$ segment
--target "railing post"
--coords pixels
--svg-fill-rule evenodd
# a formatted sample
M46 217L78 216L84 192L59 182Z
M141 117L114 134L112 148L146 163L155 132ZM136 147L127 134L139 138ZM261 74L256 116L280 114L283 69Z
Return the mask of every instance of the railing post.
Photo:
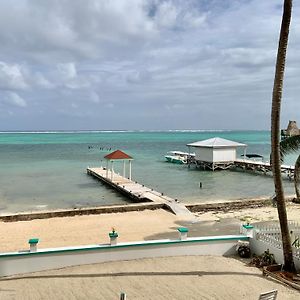
M36 252L37 250L37 245L39 241L39 239L37 238L30 238L28 242L30 246L30 252Z
M117 243L118 234L113 228L112 232L109 233L110 241L110 245L116 245Z
M248 237L253 238L254 229L253 225L247 224L246 225L242 225L242 230L243 234L244 234Z
M188 230L189 232L188 228L184 227L180 227L177 229L179 233L179 239L182 240L186 240L187 238Z

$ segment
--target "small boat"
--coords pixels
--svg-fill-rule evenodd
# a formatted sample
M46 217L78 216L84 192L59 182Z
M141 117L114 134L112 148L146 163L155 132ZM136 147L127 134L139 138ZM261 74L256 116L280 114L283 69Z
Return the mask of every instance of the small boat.
M188 158L190 157L194 157L196 155L193 153L189 153L178 151L169 151L165 156L167 162L170 162L178 164L185 164L188 162Z
M244 154L240 156L242 157L246 158L245 157L251 160L257 161L257 160L261 161L265 158L263 156L255 153L256 154Z

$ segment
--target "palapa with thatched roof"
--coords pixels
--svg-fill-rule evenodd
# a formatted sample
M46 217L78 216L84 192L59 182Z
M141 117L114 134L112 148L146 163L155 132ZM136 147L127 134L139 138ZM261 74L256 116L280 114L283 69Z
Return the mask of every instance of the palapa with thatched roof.
M284 139L285 138L292 136L300 135L300 130L297 125L296 121L291 121L290 119L288 126L286 130L281 130L281 135Z

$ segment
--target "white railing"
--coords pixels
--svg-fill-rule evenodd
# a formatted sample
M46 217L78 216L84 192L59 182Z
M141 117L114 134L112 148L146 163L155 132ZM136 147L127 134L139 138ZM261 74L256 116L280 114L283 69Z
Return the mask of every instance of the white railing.
M276 247L274 248L282 249L282 244L281 240L279 240L273 236L264 233L258 232L257 232L255 236L256 239L264 242L270 245L271 246Z
M281 232L279 223L274 223L270 224L255 224L254 229L254 238L267 244L278 249L282 249L282 243ZM300 260L300 225L298 222L290 221L288 222L291 239L293 253L294 257Z

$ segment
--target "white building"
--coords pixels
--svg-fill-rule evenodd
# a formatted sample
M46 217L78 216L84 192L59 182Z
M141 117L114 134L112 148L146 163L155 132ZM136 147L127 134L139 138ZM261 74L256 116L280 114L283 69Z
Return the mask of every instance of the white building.
M196 142L188 144L189 152L195 152L195 161L196 165L204 168L208 168L212 170L219 169L226 169L230 167L237 158L237 147L244 147L244 156L246 153L246 149L247 145L217 137L206 140Z

